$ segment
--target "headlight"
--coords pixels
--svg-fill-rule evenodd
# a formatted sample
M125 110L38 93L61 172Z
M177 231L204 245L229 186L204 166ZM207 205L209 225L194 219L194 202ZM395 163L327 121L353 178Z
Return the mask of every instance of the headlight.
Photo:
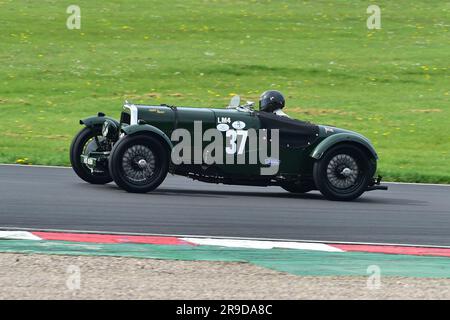
M105 138L112 139L116 138L118 131L117 125L112 121L107 119L103 124L102 129L102 134Z

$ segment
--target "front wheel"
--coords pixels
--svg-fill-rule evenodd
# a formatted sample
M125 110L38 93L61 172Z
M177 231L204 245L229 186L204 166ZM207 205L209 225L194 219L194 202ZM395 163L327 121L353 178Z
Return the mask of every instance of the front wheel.
M107 169L103 170L91 170L86 164L82 162L82 156L87 156L90 152L101 151L105 151L107 148L103 137L101 133L101 129L96 127L90 128L85 127L76 135L72 142L70 149L70 159L72 167L76 174L83 180L92 184L105 184L111 182L112 180Z
M370 180L374 173L374 167L373 162L361 148L351 144L341 144L333 147L325 153L323 157L314 164L313 175L315 183L320 192L329 200L335 200L346 201L358 198L366 189L370 182Z
M116 184L121 188L129 192L138 193L144 193L149 192L157 188L163 181L167 175L169 164L169 154L167 148L157 139L151 136L141 135L135 136L127 136L123 138L116 143L111 153L109 160L109 167L110 173Z

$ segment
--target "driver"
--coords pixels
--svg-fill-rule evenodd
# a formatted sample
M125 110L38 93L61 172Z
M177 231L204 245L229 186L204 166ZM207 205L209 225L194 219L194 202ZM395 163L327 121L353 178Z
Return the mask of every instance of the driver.
M285 105L285 100L281 92L274 90L268 90L270 91L266 91L260 96L259 105L259 110L265 112L271 112L277 115L286 117L290 118L287 114L282 111Z

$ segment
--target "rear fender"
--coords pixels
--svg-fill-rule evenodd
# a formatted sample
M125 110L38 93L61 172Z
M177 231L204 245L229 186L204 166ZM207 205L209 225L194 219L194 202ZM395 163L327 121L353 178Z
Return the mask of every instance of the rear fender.
M367 151L369 155L370 155L376 160L378 159L378 155L369 140L362 136L354 133L337 133L326 138L317 145L310 155L313 159L320 159L326 151L335 145L339 143L348 142L356 144L360 146Z

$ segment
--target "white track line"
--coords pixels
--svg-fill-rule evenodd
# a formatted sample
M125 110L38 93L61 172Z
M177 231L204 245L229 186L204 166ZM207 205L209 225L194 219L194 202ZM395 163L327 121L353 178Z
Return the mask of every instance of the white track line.
M219 246L224 247L244 248L261 249L268 249L281 248L286 249L309 250L317 251L338 252L345 252L338 248L322 243L307 243L303 242L281 241L252 240L232 239L201 238L180 238L182 240L199 245Z
M24 167L24 168L28 167L37 168L47 168L64 169L71 169L71 167L67 166L60 166L42 165L30 165L16 164L12 164L0 163L0 166L20 167Z
M444 184L426 183L418 183L400 182L391 182L385 181L387 182L382 182L382 184L386 184L403 185L410 185L427 186L431 186L446 187L450 187L450 184Z
M306 240L274 238L239 237L216 236L194 235L165 234L149 233L118 232L110 231L96 231L55 229L33 228L24 228L0 226L0 230L6 230L13 231L15 230L24 231L58 232L69 233L104 234L117 235L157 236L164 237L190 238L205 239L213 239L244 240L267 241L288 242L305 243L328 244L343 244L366 245L389 246L421 247L428 248L445 248L449 250L450 246L445 246L421 244L386 243L362 242L335 241L327 240L323 241L315 240Z
M30 232L24 231L0 231L0 239L5 240L3 239L12 240L42 240L41 238L35 235Z

